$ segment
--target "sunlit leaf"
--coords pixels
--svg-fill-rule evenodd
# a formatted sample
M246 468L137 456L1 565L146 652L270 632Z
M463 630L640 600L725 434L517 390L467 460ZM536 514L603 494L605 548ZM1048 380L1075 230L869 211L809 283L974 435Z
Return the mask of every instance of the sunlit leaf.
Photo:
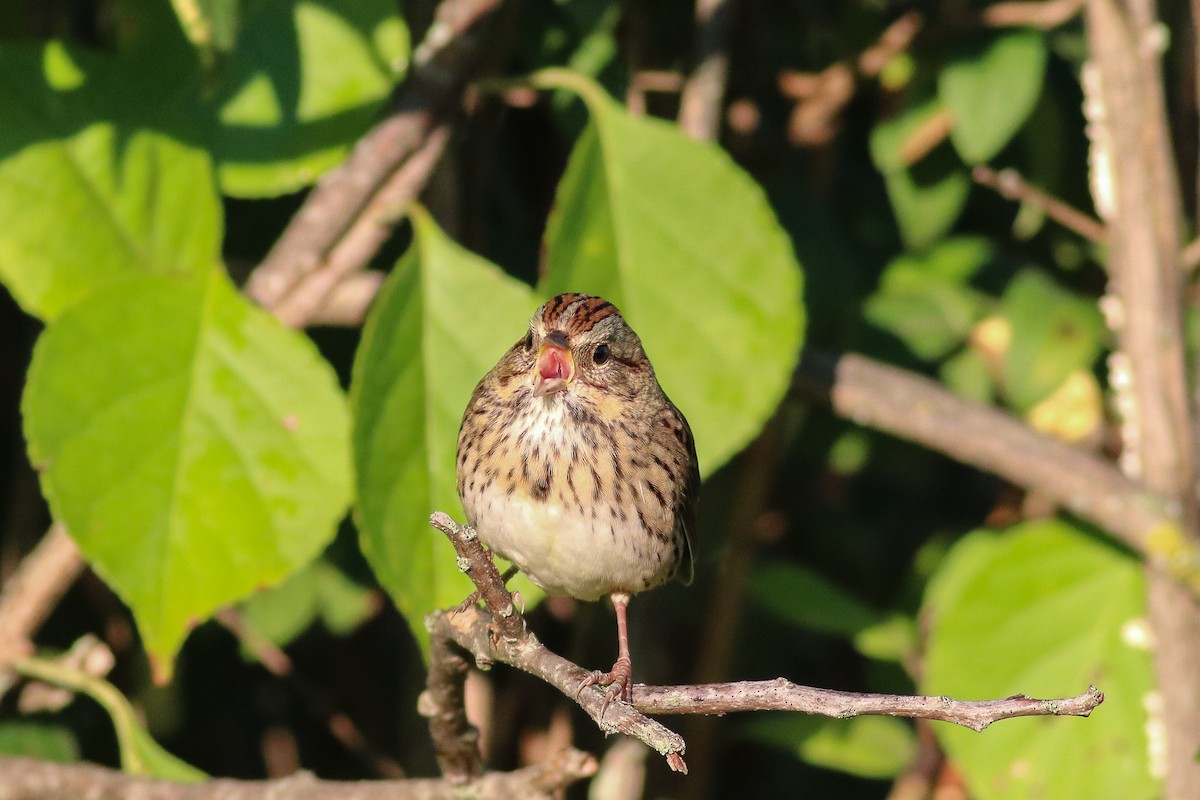
M868 778L891 778L903 771L910 763L916 748L912 727L899 719L868 716L842 720L796 714L761 714L737 726L737 735L793 753L808 764Z
M1136 559L1062 521L1026 522L1002 535L972 534L957 545L930 585L922 615L932 623L921 691L965 699L1000 697L1019 693L1048 698L1075 695L1093 683L1105 693L1105 703L1087 719L1044 717L1007 720L995 724L981 735L956 726L940 725L933 728L951 760L980 800L1039 797L1049 800L1088 797L1150 798L1160 794L1148 771L1145 704L1153 688L1150 658L1139 630L1145 630L1142 568Z
M458 570L455 552L446 538L427 524L431 512L439 509L463 520L456 489L455 450L461 418L475 385L526 330L529 317L538 304L530 288L452 242L423 211L414 212L415 240L382 289L372 309L354 365L351 394L354 411L354 447L359 491L357 513L364 552L379 580L405 616L418 640L428 641L422 618L432 609L457 605L474 588ZM532 600L538 596L531 585L522 585L522 593Z
M242 299L221 272L185 278L142 276L98 291L62 315L38 340L23 403L30 452L55 516L64 522L89 562L131 608L159 680L169 677L174 656L190 627L222 606L278 581L310 560L330 539L347 503L351 483L347 413L334 374L308 341Z
M27 312L50 320L101 286L137 273L194 273L209 270L218 262L222 231L221 210L208 157L202 150L147 128L124 129L112 120L112 109L93 96L90 74L110 63L52 43L41 46L7 46L0 48L0 72L14 77L0 83L0 209L5 228L0 236L0 278Z
M1003 301L1004 314L1011 330L1011 340L1004 358L1004 379L1006 396L1018 410L1025 411L1060 387L1073 371L1090 369L1099 353L1105 331L1103 321L1093 301L1068 292L1040 271L1026 270L1017 275L1006 289Z
M1047 52L1044 35L1032 29L1012 29L964 40L938 76L938 96L952 114L951 140L964 161L971 164L983 163L995 156L1022 126L1035 106L1043 86Z
M663 387L688 418L694 433L702 471L710 474L750 440L776 408L791 379L802 337L801 272L788 240L759 187L716 146L689 139L668 122L628 114L592 82L574 73L556 71L539 73L537 83L577 91L588 106L592 121L574 148L545 234L546 276L541 288L547 296L567 290L599 294L619 306L643 341Z

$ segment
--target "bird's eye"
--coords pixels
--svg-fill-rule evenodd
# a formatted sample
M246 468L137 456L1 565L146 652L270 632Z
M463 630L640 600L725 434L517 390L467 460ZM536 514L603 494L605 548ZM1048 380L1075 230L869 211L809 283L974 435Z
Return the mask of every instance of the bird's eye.
M598 365L602 365L608 361L611 356L610 348L608 344L602 343L595 348L592 359L594 364Z
M533 339L533 332L531 329L527 334L523 341L523 347L526 351L530 351L532 349Z

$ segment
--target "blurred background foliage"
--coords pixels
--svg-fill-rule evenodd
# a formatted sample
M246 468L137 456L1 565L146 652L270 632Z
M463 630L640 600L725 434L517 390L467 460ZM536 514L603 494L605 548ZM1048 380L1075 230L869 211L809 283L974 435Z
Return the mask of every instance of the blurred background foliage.
M935 378L957 394L1013 411L1039 430L1098 452L1112 445L1102 358L1112 345L1097 305L1105 281L1096 240L1047 218L1045 202L1007 199L991 187L1009 171L1090 215L1080 72L1087 48L1079 18L1043 27L988 25L983 2L736 2L720 144L732 159L651 119L674 119L693 50L693 3L533 0L504 5L481 50L493 76L523 76L548 67L538 85L479 94L422 196L425 206L371 264L391 274L366 326L287 332L232 290L266 254L318 175L336 164L384 110L434 12L430 1L70 0L45 4L0 0L0 408L5 434L0 476L0 575L7 576L52 522L47 497L94 567L63 599L37 641L58 650L93 632L116 654L112 685L59 709L19 715L11 695L0 718L0 751L124 764L145 744L151 764L169 757L108 720L139 720L170 753L213 776L277 776L301 767L330 778L433 774L432 746L415 704L424 679L421 614L467 594L448 549L421 522L436 507L456 514L446 461L466 396L544 296L566 288L602 291L626 309L672 395L693 422L705 461L697 581L640 597L631 610L640 681L776 678L839 689L980 697L1073 695L1095 682L1109 698L1091 720L1009 720L981 735L884 717L847 720L762 715L684 723L693 775L684 781L650 760L646 796L726 797L749 786L764 796L885 798L916 777L954 797L1154 797L1145 699L1151 690L1139 562L1096 530L1052 514L1042 498L784 394L801 342L826 351L857 351ZM499 769L537 760L568 739L599 753L607 743L560 698L527 677L496 668L476 685L489 763ZM589 667L608 663L610 613L603 607L551 598L529 613L548 646ZM333 528L353 492L354 517Z

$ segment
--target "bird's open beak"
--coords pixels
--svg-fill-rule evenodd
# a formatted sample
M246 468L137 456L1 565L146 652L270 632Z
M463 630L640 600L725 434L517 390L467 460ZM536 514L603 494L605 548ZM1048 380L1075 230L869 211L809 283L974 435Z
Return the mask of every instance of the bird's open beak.
M562 342L555 341L552 334L546 340L539 351L536 363L534 397L541 397L565 390L575 374L575 367L573 357L565 345L565 337L560 336Z

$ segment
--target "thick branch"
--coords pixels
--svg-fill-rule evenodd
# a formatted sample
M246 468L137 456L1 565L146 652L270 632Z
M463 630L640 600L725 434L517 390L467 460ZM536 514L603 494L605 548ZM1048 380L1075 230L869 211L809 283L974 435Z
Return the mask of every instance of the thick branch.
M932 380L852 354L837 357L806 350L795 379L798 391L828 399L837 413L857 423L905 438L1021 485L1043 491L1072 512L1108 530L1123 543L1142 554L1164 561L1183 555L1176 567L1194 569L1200 558L1192 551L1182 554L1160 551L1158 541L1164 530L1179 530L1162 497L1126 477L1114 466L1082 450L1039 433L1009 413L959 397Z
M512 772L488 774L466 783L442 779L348 782L318 780L306 772L273 781L247 781L216 779L190 785L136 776L87 764L56 764L29 759L0 757L0 800L77 800L84 797L94 800L270 800L277 797L292 800L462 800L468 798L507 800L514 798L548 799L560 796L561 790L596 771L593 757L569 748L547 762Z
M635 708L647 714L721 714L746 711L792 711L843 719L864 715L881 715L927 719L954 723L980 732L998 720L1029 716L1087 716L1104 701L1104 695L1093 686L1077 696L1059 699L1036 699L1021 695L1001 699L977 701L962 701L943 696L915 696L846 692L798 685L781 677L773 680L736 682L681 686L635 686Z

